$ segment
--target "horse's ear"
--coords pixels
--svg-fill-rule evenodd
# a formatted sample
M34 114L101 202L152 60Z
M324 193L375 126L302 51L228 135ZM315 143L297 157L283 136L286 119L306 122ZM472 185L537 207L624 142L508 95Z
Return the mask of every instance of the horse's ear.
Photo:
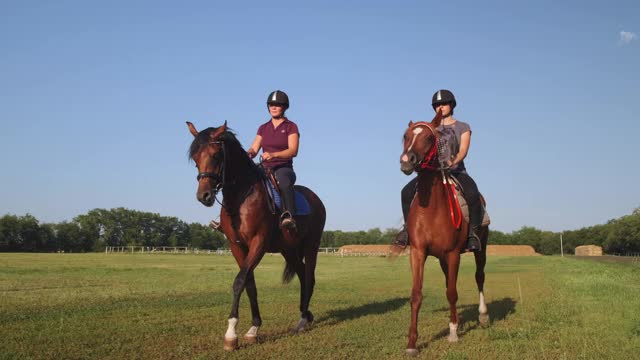
M225 119L225 121L221 128L224 130L222 131L226 131L227 129L227 122Z
M411 127L413 125L413 121L410 120L409 124L408 122L408 127Z
M195 127L191 122L187 121L186 123L191 133L194 137L197 137L198 133L198 132Z
M436 128L441 125L442 119L442 113L439 109L431 122L432 126L435 128Z

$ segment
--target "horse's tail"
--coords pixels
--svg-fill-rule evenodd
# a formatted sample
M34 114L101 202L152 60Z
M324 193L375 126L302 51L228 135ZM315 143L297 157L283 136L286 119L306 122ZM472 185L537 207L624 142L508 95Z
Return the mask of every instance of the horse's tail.
M283 271L282 278L282 283L284 284L288 284L293 278L296 274L295 268L295 264L290 261L290 260L285 258L286 262L285 267Z

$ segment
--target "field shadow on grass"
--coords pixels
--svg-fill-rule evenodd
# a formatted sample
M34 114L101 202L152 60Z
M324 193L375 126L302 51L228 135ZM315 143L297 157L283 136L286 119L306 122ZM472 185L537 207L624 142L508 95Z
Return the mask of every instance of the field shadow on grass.
M332 325L342 321L351 320L365 316L382 314L394 311L400 308L409 302L409 297L403 298L394 298L383 301L370 303L358 306L352 306L345 308L329 311L328 314L316 320L316 324Z
M459 329L459 336L460 338L464 337L466 333L479 327L480 325L478 321L478 304L473 304L469 305L457 306L458 313ZM504 320L510 315L514 314L516 302L513 298L505 297L505 298L487 303L488 313L490 317L490 325L498 321ZM447 326L445 329L431 337L429 341L420 345L419 348L427 347L427 343L449 336L449 330ZM449 306L435 310L435 312L449 312Z

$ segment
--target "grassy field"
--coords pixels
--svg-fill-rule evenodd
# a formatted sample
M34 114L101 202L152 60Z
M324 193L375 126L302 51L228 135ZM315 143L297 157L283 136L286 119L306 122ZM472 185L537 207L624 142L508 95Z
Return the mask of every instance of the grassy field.
M317 321L309 331L294 337L288 333L298 320L299 287L297 280L286 286L279 282L284 263L280 256L265 256L256 274L263 323L261 344L245 346L233 353L224 353L222 345L231 299L231 284L238 268L230 256L197 255L11 254L0 254L0 359L84 359L88 358L131 359L242 359L316 359L404 358L410 311L409 302L411 276L406 256L394 262L378 257L341 258L327 255L319 259L316 290L311 307ZM446 339L448 328L448 305L444 291L444 280L436 260L429 257L425 278L424 299L420 317L419 358L455 359L640 359L640 263L615 264L556 257L490 257L487 266L486 294L491 320L489 328L479 328L477 320L477 291L473 278L474 266L472 258L464 257L459 284L460 343L449 344ZM238 329L241 336L250 326L250 313L247 298L243 295Z

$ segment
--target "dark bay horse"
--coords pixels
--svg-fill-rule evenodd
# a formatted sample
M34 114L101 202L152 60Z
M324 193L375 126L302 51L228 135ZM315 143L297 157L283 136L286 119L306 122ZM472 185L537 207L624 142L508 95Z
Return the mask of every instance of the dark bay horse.
M418 315L422 300L422 291L425 259L430 255L438 258L441 268L445 275L447 298L450 306L449 341L454 342L458 340L457 332L458 324L456 305L458 297L456 285L460 261L460 255L464 248L468 232L468 223L463 220L457 229L450 212L450 190L443 181L444 172L438 169L437 151L438 137L436 129L442 121L442 116L439 111L431 122L410 122L403 138L404 149L401 158L401 170L408 175L416 171L418 176L417 194L411 206L407 224L410 246L410 258L413 280L411 299L411 320L407 350L407 354L414 355L418 352L416 347ZM476 266L475 278L479 292L479 320L482 325L487 324L489 319L483 293L488 226L483 226L480 231L481 247L482 251L474 253Z
M233 284L233 300L226 333L224 339L224 350L235 350L238 345L236 327L239 317L238 310L241 293L246 289L252 313L252 326L243 338L249 343L256 342L259 328L262 322L259 311L257 291L254 276L254 270L266 252L281 253L285 259L286 263L283 275L283 282L289 282L296 274L300 282L300 306L301 318L294 332L300 332L313 321L313 315L309 309L309 304L314 290L317 255L326 217L324 205L315 193L303 186L295 186L296 191L300 192L310 204L310 215L296 216L297 229L295 234L280 229L277 214L273 214L270 210L267 190L262 179L263 175L259 168L249 157L233 133L228 129L226 123L218 128L208 128L198 133L192 123L187 122L189 130L195 138L190 146L189 155L198 169L198 182L197 199L208 208L213 205L218 191L222 190L222 206L220 216L220 227L228 240L231 251L240 269Z

